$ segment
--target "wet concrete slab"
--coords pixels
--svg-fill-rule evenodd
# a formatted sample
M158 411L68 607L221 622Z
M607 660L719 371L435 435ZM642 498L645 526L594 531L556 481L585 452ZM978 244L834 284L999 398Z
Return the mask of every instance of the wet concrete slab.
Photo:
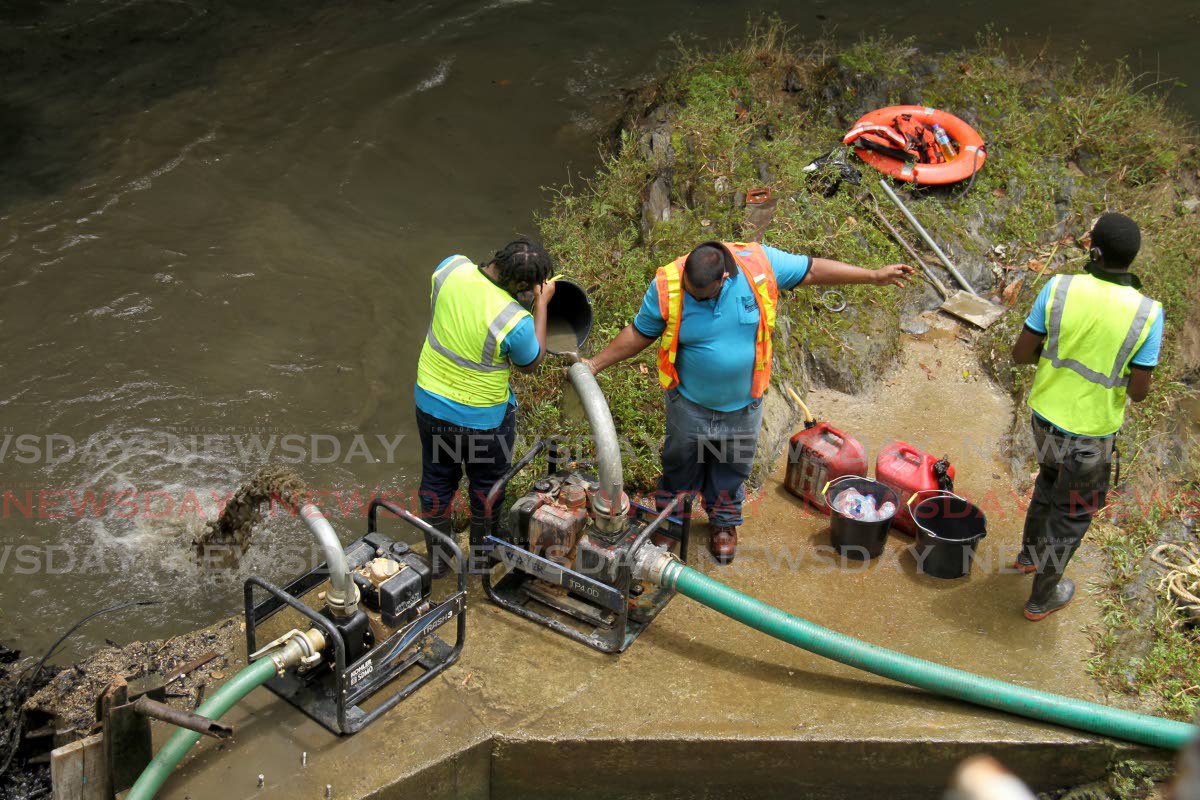
M771 639L684 598L677 598L627 652L616 657L591 651L486 603L475 586L471 597L468 640L461 662L363 732L338 739L263 689L226 717L239 729L236 739L219 750L206 741L164 788L164 798L322 798L328 784L333 798L630 797L937 797L955 763L971 753L992 752L1039 790L1070 786L1098 778L1111 760L1148 751L940 698L843 666ZM1070 568L1082 596L1066 610L1034 625L1020 615L1031 579L1005 569L1019 545L1023 510L1005 459L994 446L1006 432L1012 405L977 370L968 349L951 335L908 341L895 376L867 398L811 392L812 411L867 442L870 455L898 436L936 454L948 454L958 470L957 488L987 510L990 528L971 578L947 582L918 574L905 535L893 533L883 556L868 564L839 564L819 547L828 544L828 521L782 490L783 463L748 510L739 555L733 564L719 567L704 556L704 525L691 564L737 588L798 616L885 647L1000 679L1085 699L1104 701L1084 668L1090 648L1085 627L1098 618L1085 590L1099 563L1087 544Z

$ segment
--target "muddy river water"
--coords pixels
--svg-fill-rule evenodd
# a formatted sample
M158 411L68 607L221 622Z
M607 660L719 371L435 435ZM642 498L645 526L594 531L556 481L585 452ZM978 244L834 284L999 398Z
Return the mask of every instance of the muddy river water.
M456 251L480 259L515 233L530 231L550 187L579 181L597 166L597 145L622 105L623 90L643 83L668 62L677 44L716 43L743 30L747 16L774 11L805 34L828 33L843 43L884 28L932 49L970 44L989 24L1030 52L1073 53L1082 42L1099 66L1123 57L1153 78L1182 79L1173 96L1185 112L1200 113L1200 65L1193 43L1199 12L1190 2L1157 2L1153 12L1116 0L1030 4L891 2L605 2L486 0L234 3L230 0L84 0L56 3L17 0L0 7L0 471L0 640L27 650L41 649L73 620L111 601L157 596L164 604L128 615L126 636L116 624L85 630L78 644L169 635L235 611L245 574L290 577L314 556L300 523L281 512L270 517L240 574L217 577L198 570L187 545L241 481L267 461L289 465L317 492L344 535L360 531L363 502L374 493L412 494L419 473L411 385L427 316L429 271Z

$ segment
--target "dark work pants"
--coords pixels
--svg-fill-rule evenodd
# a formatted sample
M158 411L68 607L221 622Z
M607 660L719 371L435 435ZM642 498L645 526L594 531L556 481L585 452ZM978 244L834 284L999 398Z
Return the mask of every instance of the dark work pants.
M487 494L509 468L515 440L515 408L510 406L498 428L484 430L462 427L427 414L418 408L416 414L422 449L422 473L420 491L420 503L424 515L434 517L447 516L465 470L468 482L471 518L478 521L484 519L484 505ZM494 506L494 513L502 513L504 497L502 493Z
M742 525L743 483L750 476L762 417L762 398L754 399L744 409L728 412L715 411L693 403L675 389L666 391L666 437L662 454L662 476L659 481L656 502L661 509L679 492L700 493L711 525L716 528Z
M1034 415L1032 429L1040 468L1025 521L1023 547L1038 568L1038 573L1055 572L1061 574L1087 531L1096 512L1107 503L1115 437L1097 438L1065 435Z

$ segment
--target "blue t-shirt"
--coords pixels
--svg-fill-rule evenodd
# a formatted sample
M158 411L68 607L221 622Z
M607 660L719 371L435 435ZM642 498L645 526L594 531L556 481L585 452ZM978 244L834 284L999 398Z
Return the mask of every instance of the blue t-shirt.
M417 407L425 413L453 424L480 430L488 430L498 427L503 420L509 406L516 406L516 401L510 386L508 400L493 406L476 407L463 404L424 389L414 383L414 396ZM532 317L526 316L512 328L502 341L500 347L500 356L519 366L526 366L534 362L540 354L540 347L536 336ZM460 257L456 255L445 259L435 268L435 272L452 259Z
M1150 368L1157 366L1161 349L1164 324L1162 309L1160 305L1146 339L1135 353L1131 361L1133 365ZM1038 295L1024 324L1033 332L1043 335L1047 333L1048 306L1053 282L1047 282Z
M760 315L753 289L740 271L726 278L720 294L715 299L699 301L684 291L676 365L680 381L679 390L690 401L715 411L728 412L743 408L752 401L751 387L755 356L755 341ZM810 270L811 258L763 246L780 290L789 290L800 284ZM632 324L645 336L656 339L665 331L666 323L660 312L657 286L653 281L644 295L642 305Z

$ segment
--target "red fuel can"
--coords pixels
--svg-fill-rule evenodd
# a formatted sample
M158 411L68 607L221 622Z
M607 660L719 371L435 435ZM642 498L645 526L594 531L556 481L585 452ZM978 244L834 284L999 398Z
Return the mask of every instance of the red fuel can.
M847 475L866 477L868 465L864 448L857 440L823 421L796 433L790 440L787 469L785 479L785 488L827 515L831 512L823 500L823 488L831 480Z
M917 529L910 512L908 500L915 492L926 490L953 489L954 467L930 454L919 450L902 441L895 441L883 448L876 459L875 468L875 479L895 491L899 499L897 510L892 526L910 535L916 535Z

